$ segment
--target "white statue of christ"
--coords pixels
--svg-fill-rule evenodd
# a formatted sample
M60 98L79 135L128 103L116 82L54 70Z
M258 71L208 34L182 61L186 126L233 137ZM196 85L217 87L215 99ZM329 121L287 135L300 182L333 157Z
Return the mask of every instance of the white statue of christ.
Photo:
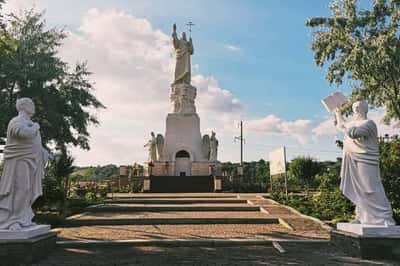
M395 225L394 221L392 217L392 210L380 179L379 160L379 150L377 126L373 121L367 118L368 106L367 101L358 101L353 104L354 120L346 122L339 110L336 110L337 125L345 134L343 150L343 159L341 169L341 181L340 188L344 195L356 206L355 215L355 219L352 223L383 225Z
M176 31L176 23L173 26L173 31L172 35L173 41L173 45L175 49L176 57L175 75L174 80L174 84L182 84L180 83L190 84L191 80L191 56L194 51L192 40L193 39L189 38L189 42L186 38L186 33L182 31L182 35L181 39L178 39Z

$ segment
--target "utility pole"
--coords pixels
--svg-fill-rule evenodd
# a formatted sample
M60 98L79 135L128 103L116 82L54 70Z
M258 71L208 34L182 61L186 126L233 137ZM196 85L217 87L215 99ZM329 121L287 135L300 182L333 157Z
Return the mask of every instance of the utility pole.
M244 142L243 133L243 121L240 121L240 135L239 137L235 137L235 140L240 140L240 166L243 167L243 140Z
M285 171L285 192L286 200L288 200L288 177L287 173L286 160L287 160L286 155L286 148L284 145L283 149L284 151L284 155Z

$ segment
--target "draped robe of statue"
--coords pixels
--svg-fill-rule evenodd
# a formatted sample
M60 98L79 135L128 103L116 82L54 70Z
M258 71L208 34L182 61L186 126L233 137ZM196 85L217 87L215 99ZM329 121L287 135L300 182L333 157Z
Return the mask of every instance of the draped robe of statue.
M193 53L193 45L191 41L192 40L188 41L183 38L179 39L177 38L176 34L173 34L173 43L175 50L176 56L175 77L174 84L185 83L190 85L191 77L191 58L190 58Z
M44 168L49 156L48 152L42 147L40 132L32 128L33 122L28 118L22 115L20 115L10 120L7 131L7 142L4 151L4 166L2 175L0 181L0 229L9 229L10 225L17 224L22 227L33 225L32 220L34 215L31 206L42 193L42 179L44 176Z
M157 160L157 142L155 137L153 133L151 134L151 138L148 142L145 146L143 146L148 148L148 160L149 162L153 162Z
M356 207L356 220L363 224L394 224L392 217L392 212L390 204L385 194L383 186L380 179L379 160L379 151L377 125L371 120L368 119L364 120L358 120L347 123L344 142L342 167L341 168L341 181L340 188L344 195L354 203Z
M210 161L217 161L218 145L218 141L215 136L213 133L210 139Z

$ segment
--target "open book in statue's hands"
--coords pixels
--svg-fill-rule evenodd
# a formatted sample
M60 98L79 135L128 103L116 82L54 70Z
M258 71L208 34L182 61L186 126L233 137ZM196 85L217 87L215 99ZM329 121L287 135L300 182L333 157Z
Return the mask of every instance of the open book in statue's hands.
M335 109L339 108L348 102L348 99L340 92L335 92L334 94L330 95L321 101L329 113L330 112L335 111Z

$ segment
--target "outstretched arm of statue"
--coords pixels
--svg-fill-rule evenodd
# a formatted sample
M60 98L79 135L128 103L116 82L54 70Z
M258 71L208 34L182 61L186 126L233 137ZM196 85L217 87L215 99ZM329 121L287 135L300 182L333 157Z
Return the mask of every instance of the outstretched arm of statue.
M38 134L40 127L38 123L33 123L32 125L28 125L20 123L18 123L13 126L12 125L11 133L18 137L23 138L34 138Z
M172 35L173 43L174 48L177 49L178 47L178 42L179 40L177 36L176 29L176 25L174 22L173 27L173 31Z
M349 137L354 139L358 138L367 137L371 134L371 130L370 129L376 125L370 124L371 122L371 121L363 125L355 127L351 127L347 129L346 128L346 133Z

